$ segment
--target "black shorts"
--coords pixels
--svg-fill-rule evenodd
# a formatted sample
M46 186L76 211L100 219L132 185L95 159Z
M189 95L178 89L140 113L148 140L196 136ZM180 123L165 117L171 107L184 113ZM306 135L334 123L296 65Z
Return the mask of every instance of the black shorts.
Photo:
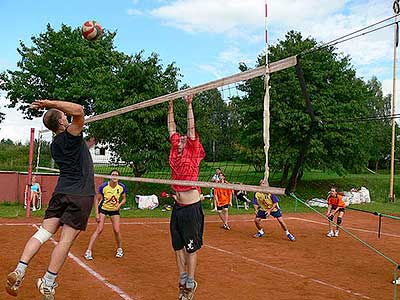
M53 193L52 197L50 200L49 205L45 213L44 219L53 218L60 218L60 223L68 225L75 229L80 230L85 230L86 228L93 204L94 196L66 195L68 194Z
M120 214L119 210L113 211L103 210L102 208L98 207L98 212L103 214L107 216L107 215L109 216L120 215Z
M170 224L170 228L172 243L172 245L175 251L183 249L185 246L187 253L193 253L202 247L203 243L204 217L200 200L199 202L186 206L182 206L176 203L174 204L171 216Z
M345 208L339 208L338 212L345 212ZM336 210L337 207L332 207L331 210L332 213L335 209Z
M220 211L224 209L224 208L228 209L230 205L228 204L221 206L217 206L217 210Z

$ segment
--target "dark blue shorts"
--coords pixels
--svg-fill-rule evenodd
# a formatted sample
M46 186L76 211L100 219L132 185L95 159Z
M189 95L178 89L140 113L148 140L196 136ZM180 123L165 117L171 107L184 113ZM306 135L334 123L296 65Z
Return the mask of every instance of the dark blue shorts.
M266 211L260 210L258 210L256 217L258 218L265 219L267 218L267 214ZM273 212L272 211L270 215L274 217L274 218L278 218L282 216L282 214L280 210L279 208L277 211Z
M120 215L120 214L119 210L115 211L111 211L105 210L99 207L98 209L99 213L103 214L107 216L109 216Z

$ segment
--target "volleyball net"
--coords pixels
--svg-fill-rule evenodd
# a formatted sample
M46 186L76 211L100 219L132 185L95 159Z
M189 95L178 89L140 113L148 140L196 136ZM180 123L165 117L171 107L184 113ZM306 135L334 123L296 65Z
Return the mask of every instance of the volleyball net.
M269 106L265 104L265 72L273 73L296 65L297 61L296 57L290 57L274 63L245 71L234 75L193 87L187 88L151 99L124 106L124 102L115 102L122 107L110 110L106 110L111 106L99 105L97 110L98 114L87 119L85 123L85 138L93 158L96 175L107 178L112 169L118 169L121 175L120 179L129 181L162 184L175 184L191 186L195 185L204 188L221 187L252 192L260 191L284 194L284 188L258 185L261 178L268 180L268 149L265 145L265 141L269 142L269 126L264 125L269 121ZM198 181L172 180L169 162L170 144L167 120L169 102L173 102L176 131L183 135L187 134L190 123L190 117L187 113L187 106L183 98L194 94L192 105L194 113L194 122L195 130L205 151L205 155L200 164ZM38 152L36 166L38 170L53 170L57 168L48 155L52 136L47 130L39 132L38 143ZM221 169L229 185L211 181L217 167Z

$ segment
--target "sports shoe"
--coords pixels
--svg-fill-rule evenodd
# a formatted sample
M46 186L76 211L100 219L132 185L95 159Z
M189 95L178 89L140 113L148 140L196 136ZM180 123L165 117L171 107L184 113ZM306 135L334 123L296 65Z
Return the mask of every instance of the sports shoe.
M23 278L23 276L16 270L8 274L7 278L6 289L7 293L13 296L17 296L19 288L22 282Z
M53 286L48 286L43 279L44 278L40 278L38 279L37 280L36 285L40 293L44 296L43 299L44 300L54 300L55 290L55 288L59 285L56 283L55 282Z
M228 224L224 224L223 227L223 229L227 230L231 230L230 226Z
M120 258L124 256L124 253L122 248L118 248L115 256L116 258Z
M86 250L85 255L84 253L84 258L87 260L93 260L92 254L91 250Z
M187 285L183 284L179 283L179 288L178 299L181 300L183 299L184 293L186 286Z
M194 295L197 288L197 283L198 282L194 281L194 287L192 289L190 288L185 287L183 293L183 295L182 300L193 300Z
M393 284L400 285L400 278L397 279L392 281Z
M339 235L339 230L336 230L334 234L335 237L338 237Z
M36 207L33 207L32 210L33 211L35 212L37 210Z
M256 238L260 238L264 236L264 233L262 233L258 231L253 237Z
M335 235L333 231L329 231L331 232L328 232L326 236L329 237L334 237Z
M288 237L290 241L295 241L295 236L290 233L288 233L287 236Z

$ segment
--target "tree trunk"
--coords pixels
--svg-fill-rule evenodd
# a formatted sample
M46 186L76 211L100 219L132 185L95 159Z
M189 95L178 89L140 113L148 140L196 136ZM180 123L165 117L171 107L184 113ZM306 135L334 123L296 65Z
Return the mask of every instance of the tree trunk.
M289 169L290 169L290 165L289 165L288 161L287 161L284 166L282 175L280 183L280 186L283 186L287 184Z

